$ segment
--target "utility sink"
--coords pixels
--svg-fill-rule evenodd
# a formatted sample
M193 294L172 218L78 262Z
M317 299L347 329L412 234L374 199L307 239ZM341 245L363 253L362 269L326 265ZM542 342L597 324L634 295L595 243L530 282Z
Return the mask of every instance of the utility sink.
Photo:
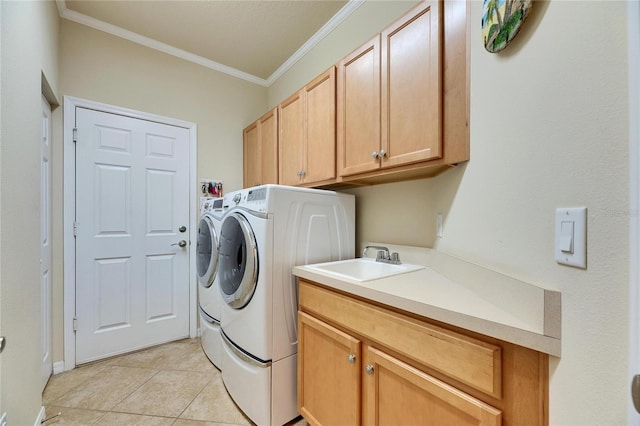
M424 269L425 267L420 265L404 264L393 264L377 262L373 259L367 258L356 258L347 260L330 262L308 265L305 266L310 269L340 277L362 282L374 280Z

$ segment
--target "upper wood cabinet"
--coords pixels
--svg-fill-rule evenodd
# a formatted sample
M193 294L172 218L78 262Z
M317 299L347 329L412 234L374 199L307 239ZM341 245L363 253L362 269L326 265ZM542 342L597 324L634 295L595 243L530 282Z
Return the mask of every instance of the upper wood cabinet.
M262 177L261 151L261 147L259 135L258 122L256 121L243 130L243 185L245 188L253 186L261 181Z
M426 0L337 64L337 163L338 175L350 179L367 178L433 166L443 169L448 165L468 160L468 87L467 4L463 1L440 1ZM409 175L418 178L419 174Z
M281 103L278 108L280 121L279 136L279 183L285 185L307 185L330 182L336 178L335 165L336 152L335 135L335 67L331 67L299 91Z
M442 96L441 81L442 10L440 1L436 0L422 3L420 7L394 23L381 34L381 77L382 81L381 112L381 146L387 153L379 152L384 168L441 157Z
M469 160L469 5L467 0L425 0L405 15L284 101L277 107L276 132L268 147L277 149L277 157L264 160L266 144L261 135L265 134L258 122L245 129L245 186L272 182L296 186L321 186L382 183L437 175L453 165ZM277 170L276 177L267 178L265 170Z
M243 130L243 160L244 170L243 183L245 188L265 184L278 184L278 109L274 108Z
M380 91L380 34L372 39L338 63L337 70L337 140L338 152L337 156L338 172L341 176L350 175L378 169L381 163L377 158L381 148L380 127L381 96Z

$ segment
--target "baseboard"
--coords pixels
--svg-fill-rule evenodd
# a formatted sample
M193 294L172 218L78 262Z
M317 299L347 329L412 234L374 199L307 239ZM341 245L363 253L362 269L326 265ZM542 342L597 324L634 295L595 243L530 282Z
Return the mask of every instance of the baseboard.
M46 407L42 406L38 416L34 424L34 426L41 426L42 423L45 419L45 408Z
M65 370L65 365L64 361L61 361L53 363L53 375L63 373Z

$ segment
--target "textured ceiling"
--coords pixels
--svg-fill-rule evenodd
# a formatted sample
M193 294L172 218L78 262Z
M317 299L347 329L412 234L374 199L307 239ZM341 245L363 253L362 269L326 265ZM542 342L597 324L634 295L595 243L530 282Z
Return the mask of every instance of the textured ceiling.
M132 1L95 0L65 0L67 9L218 63L263 79L268 78L348 2L344 0L296 0L265 0L261 1L239 0L230 1L216 0L201 1L185 0L159 1L153 0Z

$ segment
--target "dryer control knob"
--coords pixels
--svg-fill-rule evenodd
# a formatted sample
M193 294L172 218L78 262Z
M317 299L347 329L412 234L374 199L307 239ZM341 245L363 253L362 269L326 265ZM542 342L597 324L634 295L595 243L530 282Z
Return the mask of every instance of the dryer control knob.
M237 194L235 194L233 198L233 203L234 201L237 205L241 200L241 194L239 193Z

